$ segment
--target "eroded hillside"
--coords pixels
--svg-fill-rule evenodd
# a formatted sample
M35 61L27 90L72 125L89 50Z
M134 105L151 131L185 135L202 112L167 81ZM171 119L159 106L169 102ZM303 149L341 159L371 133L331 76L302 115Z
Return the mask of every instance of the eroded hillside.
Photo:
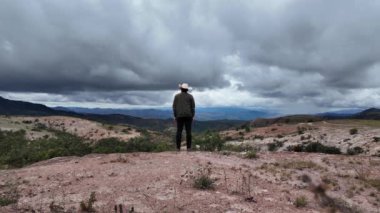
M67 132L90 141L97 141L101 139L114 137L127 142L129 139L137 137L141 135L136 129L130 126L122 125L108 125L93 121L78 118L63 116L35 116L31 117L19 116L2 116L0 119L0 130L9 131L25 130L26 132L27 138L32 140L45 137L54 136L54 134L51 130Z
M306 123L297 123L293 124L279 123L272 124L264 127L255 127L248 125L244 126L243 128L221 132L221 134L230 144L237 145L247 145L254 146L262 150L277 151L297 151L297 148L305 147L310 144L314 144L318 143L326 146L335 148L343 154L354 154L370 156L380 156L380 121L372 120L332 120Z

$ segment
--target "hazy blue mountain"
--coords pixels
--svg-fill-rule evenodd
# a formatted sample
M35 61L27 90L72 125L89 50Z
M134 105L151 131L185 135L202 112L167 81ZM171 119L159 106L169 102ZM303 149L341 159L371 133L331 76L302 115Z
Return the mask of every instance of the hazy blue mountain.
M371 108L366 110L365 110L359 113L355 114L354 118L359 119L367 119L376 120L380 120L380 109L376 108Z
M196 109L196 120L204 121L209 120L253 120L257 118L263 118L272 117L276 115L276 113L262 110L256 110L247 108L231 107L200 107ZM58 107L54 109L70 111L79 113L96 114L120 114L139 117L143 118L158 119L165 119L172 118L172 112L171 108L142 109L122 109L100 108L90 108L68 107L69 108L62 107Z
M333 111L316 114L318 115L328 117L345 117L352 116L363 111L365 109L361 109L357 108L358 109L348 109Z
M52 109L46 106L41 104L37 104L21 101L17 101L6 99L0 96L0 114L3 115L50 115L59 114L63 114L67 113L63 111L62 112L57 110Z

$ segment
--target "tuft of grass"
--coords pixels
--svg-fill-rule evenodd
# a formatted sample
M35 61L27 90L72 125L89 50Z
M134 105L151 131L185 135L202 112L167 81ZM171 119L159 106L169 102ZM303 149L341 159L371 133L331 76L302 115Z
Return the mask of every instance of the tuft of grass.
M83 201L80 204L80 208L82 212L95 212L95 210L93 206L93 205L95 202L96 201L95 192L91 192L90 197L87 202Z
M292 203L298 208L306 207L308 203L308 201L306 197L304 196L299 196L301 197L297 197L295 201Z
M194 176L192 176L193 182L193 187L195 188L204 190L213 189L214 187L215 180L212 179L211 176L212 171L209 163L206 167L202 167L198 169Z
M365 181L367 182L367 183L378 190L379 192L380 190L380 179L369 179Z
M7 206L11 204L17 203L17 200L12 198L10 198L6 196L3 197L2 195L0 198L0 206Z
M4 187L5 187L5 192L4 190L3 194L0 194L0 206L6 206L17 203L19 198L19 194L17 189L17 185L13 183L7 182Z
M349 133L352 135L354 135L358 133L358 129L357 128L353 128L349 130Z
M280 166L286 169L294 169L298 170L309 169L321 169L322 167L315 163L311 161L286 161L279 164Z
M222 148L223 151L241 152L246 152L251 150L255 150L255 147L245 144L241 145L228 144L224 144Z
M246 152L245 157L246 158L250 159L254 159L258 158L258 156L256 150L250 150Z
M209 189L213 189L214 187L214 183L215 181L211 179L208 175L204 174L203 174L198 177L194 179L194 185L193 183L194 188L205 190Z

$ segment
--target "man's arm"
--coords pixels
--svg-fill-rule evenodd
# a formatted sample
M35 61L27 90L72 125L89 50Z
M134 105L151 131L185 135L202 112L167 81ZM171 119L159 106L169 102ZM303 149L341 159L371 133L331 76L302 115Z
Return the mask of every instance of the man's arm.
M191 110L192 116L194 119L195 113L195 102L193 97L191 95Z
M176 108L177 106L177 96L175 96L172 107L173 109L173 114L176 119L177 116L177 112L176 114L177 110Z

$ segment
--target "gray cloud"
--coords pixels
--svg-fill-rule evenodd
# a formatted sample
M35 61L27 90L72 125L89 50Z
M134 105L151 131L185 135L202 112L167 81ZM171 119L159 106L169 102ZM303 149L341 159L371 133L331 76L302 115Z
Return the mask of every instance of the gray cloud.
M283 104L297 103L317 107L353 107L362 105L364 99L378 94L380 65L380 2L371 0L305 1L301 0L237 1L173 1L169 0L155 1L62 1L40 0L28 2L5 0L0 8L0 90L10 92L39 92L51 94L61 94L61 101L101 101L137 105L158 105L170 102L172 91L179 82L186 81L199 91L216 91L236 85L243 98L248 98L246 91L253 97L246 102L254 105L259 98L272 99L272 103ZM374 106L380 105L373 100L364 103Z

